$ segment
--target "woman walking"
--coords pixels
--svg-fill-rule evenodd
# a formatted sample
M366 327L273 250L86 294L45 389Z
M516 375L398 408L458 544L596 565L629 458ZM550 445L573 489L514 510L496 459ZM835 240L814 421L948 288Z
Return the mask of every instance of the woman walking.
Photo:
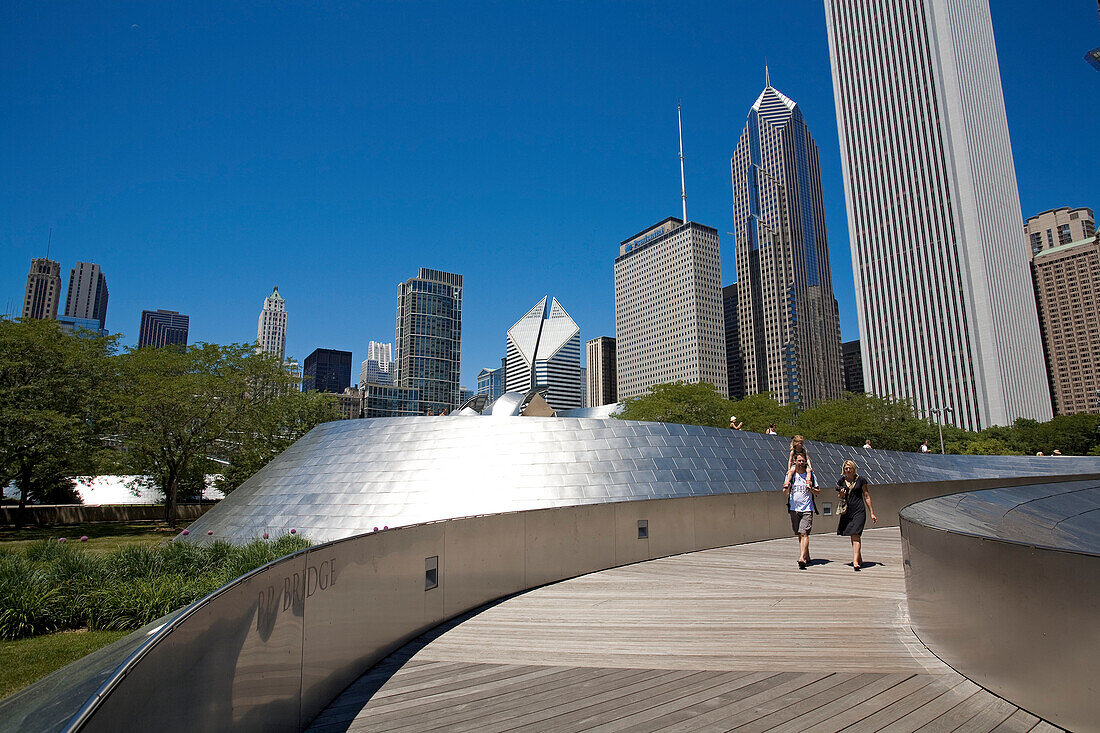
M878 524L872 507L868 484L864 478L858 475L855 462L847 459L843 465L843 474L837 482L837 490L840 495L840 512L837 535L850 536L853 550L853 560L852 564L854 571L860 571L862 566L861 547L861 538L868 512L873 523Z

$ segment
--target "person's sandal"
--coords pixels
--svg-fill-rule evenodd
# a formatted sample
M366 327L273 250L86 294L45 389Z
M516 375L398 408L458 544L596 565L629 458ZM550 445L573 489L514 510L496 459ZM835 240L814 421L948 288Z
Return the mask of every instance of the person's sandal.
M798 566L800 570L805 570L807 566L807 563L801 560L798 561Z

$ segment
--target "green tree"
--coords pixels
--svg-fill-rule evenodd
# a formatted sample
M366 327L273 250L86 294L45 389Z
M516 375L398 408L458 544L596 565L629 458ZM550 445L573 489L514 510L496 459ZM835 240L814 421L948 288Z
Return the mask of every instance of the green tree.
M29 500L53 500L66 497L65 488L73 486L69 477L75 474L93 471L97 454L101 446L98 424L104 408L102 385L106 382L116 337L77 337L64 333L53 320L0 318L0 482L4 485L14 479L20 490L20 515Z
M888 399L869 394L846 393L841 398L824 402L798 416L795 426L806 438L845 445L862 446L868 439L874 448L908 451L917 450L923 440L936 441L938 446L938 435L935 426L917 418L908 402Z
M728 427L732 403L717 392L713 385L705 383L691 384L677 382L652 386L647 393L625 400L623 409L615 416L621 419L696 425L715 427Z
M257 405L244 428L227 441L225 447L225 462L222 466L217 487L225 493L231 492L292 444L319 424L338 419L337 397L332 394L314 391L302 392L295 389L281 391L272 399Z
M727 417L727 427L729 416L736 415L738 419L743 425L743 429L763 433L772 425L776 426L777 433L781 435L792 436L797 432L794 428L797 410L794 405L781 405L768 393L759 393L731 403L730 411Z
M254 344L221 345L202 343L182 348L145 348L133 350L119 357L115 419L121 445L120 460L134 472L150 475L165 496L165 520L175 526L175 508L183 481L214 468L217 454L233 453L233 447L243 442L242 437L251 435L259 421L294 389L296 380L276 358L256 352Z

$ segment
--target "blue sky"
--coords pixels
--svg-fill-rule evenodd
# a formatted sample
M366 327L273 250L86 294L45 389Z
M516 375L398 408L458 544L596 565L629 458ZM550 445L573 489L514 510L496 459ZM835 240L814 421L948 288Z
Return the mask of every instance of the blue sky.
M370 340L393 341L397 283L428 267L464 274L463 384L474 387L479 369L500 364L507 329L545 294L556 296L588 337L614 334L613 263L620 240L680 210L676 104L682 98L689 217L721 231L724 283L734 281L729 159L769 64L773 85L800 104L820 150L833 278L845 341L858 336L822 2L636 2L98 3L21 1L0 6L0 304L17 314L31 257L44 255L49 231L64 274L78 260L100 263L111 289L107 328L136 342L141 309L168 308L191 315L191 340L225 342L254 340L261 302L276 283L288 302L288 352L301 359L317 346L351 350L358 365ZM992 11L1024 216L1062 205L1099 207L1100 75L1081 59L1087 49L1100 44L1100 28L1093 0L994 1Z

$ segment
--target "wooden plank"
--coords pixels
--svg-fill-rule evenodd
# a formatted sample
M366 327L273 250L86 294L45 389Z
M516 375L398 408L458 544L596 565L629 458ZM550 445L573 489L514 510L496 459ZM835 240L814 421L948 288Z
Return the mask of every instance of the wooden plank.
M798 544L792 539L715 549L635 564L542 587L470 613L412 641L347 688L309 729L315 733L343 730L402 731L456 730L529 731L723 730L736 726L748 733L837 729L940 732L955 730L1053 730L959 676L923 647L909 629L899 531L894 528L866 532L863 553L870 566L858 575L849 567L850 545L847 538L815 534L810 543L816 562L803 572L794 567Z
M994 733L1026 733L1034 728L1041 721L1038 717L1022 709L1017 709L1011 716L994 729Z

